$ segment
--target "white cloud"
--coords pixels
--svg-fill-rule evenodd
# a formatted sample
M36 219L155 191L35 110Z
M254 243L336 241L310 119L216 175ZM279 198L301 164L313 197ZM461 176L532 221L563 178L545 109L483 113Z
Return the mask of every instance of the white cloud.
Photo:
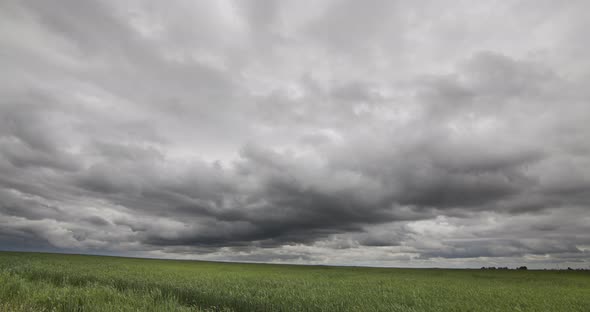
M79 250L109 253L230 260L417 266L479 266L483 263L529 263L539 266L560 262L582 267L588 262L588 241L579 234L587 232L590 141L587 79L590 73L585 39L587 2L511 1L484 4L467 1L312 1L306 2L228 1L163 3L159 1L66 1L58 5L26 0L0 3L0 178L0 248Z

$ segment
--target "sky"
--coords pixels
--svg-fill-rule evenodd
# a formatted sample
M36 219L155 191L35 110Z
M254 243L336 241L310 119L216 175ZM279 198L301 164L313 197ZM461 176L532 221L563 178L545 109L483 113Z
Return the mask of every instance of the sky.
M126 0L82 1L0 0L0 250L44 251L166 258L311 264L422 267L528 266L532 268L590 268L590 39L590 1L498 1L310 0L302 1L239 0L191 1Z

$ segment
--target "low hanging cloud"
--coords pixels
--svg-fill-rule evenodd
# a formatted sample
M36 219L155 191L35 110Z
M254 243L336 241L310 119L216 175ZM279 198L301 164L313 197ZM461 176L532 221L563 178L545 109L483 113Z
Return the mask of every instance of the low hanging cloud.
M508 1L500 5L399 1L326 1L300 2L249 1L175 2L62 1L58 3L8 0L0 4L0 232L0 249L57 251L220 260L372 265L433 266L529 265L543 268L561 264L586 268L590 255L590 154L590 93L585 83L590 75L589 48L582 37L589 24L583 13L589 7L582 1L559 5L552 2Z

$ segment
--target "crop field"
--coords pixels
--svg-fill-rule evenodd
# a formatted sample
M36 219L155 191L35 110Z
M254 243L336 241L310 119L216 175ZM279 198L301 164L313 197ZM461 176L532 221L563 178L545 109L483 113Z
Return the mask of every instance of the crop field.
M160 260L95 256L0 252L0 311L590 311L590 271L552 271L405 269L222 263L192 261Z

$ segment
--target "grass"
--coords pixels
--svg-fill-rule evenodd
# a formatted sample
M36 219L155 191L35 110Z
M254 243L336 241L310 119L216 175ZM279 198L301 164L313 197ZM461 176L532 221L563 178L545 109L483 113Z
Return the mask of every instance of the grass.
M533 271L414 269L400 269L220 263L192 261L157 260L77 255L0 252L0 311L364 311L590 311L590 271Z

